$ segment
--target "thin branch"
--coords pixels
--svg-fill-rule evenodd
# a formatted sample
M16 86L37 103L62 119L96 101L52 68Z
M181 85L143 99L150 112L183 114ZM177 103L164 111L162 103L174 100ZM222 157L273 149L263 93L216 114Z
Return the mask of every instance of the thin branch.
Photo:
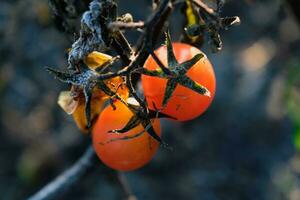
M112 48L114 48L119 54L123 62L124 66L126 66L130 63L132 54L133 54L133 51L128 41L120 30L116 30L118 31L114 31L113 35L114 35L113 43L112 44Z
M145 24L143 21L135 22L131 22L127 23L119 21L114 21L116 22L111 22L108 26L109 29L111 30L120 29L118 30L129 29L133 29L144 28Z
M193 0L194 3L198 6L204 10L205 10L205 12L209 14L211 17L216 18L217 16L214 10L208 6L201 0Z
M81 179L91 171L91 170L99 161L92 147L93 146L90 146L78 161L71 167L45 186L35 194L27 199L30 200L48 200L55 199L66 190L70 189L73 186Z

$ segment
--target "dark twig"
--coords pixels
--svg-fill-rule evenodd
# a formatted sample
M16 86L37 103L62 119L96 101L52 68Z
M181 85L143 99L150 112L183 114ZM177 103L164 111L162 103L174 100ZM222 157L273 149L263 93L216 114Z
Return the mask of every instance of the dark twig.
M122 190L123 190L127 200L137 200L136 196L134 194L131 189L126 177L124 173L120 172L116 172L118 173L117 176L120 184L122 188Z
M205 12L209 14L212 18L217 18L216 12L211 8L205 4L202 0L193 0L193 2L204 10L205 10Z
M32 196L27 199L30 200L48 200L55 199L63 192L69 189L73 186L81 179L91 171L91 170L99 161L91 145L78 161L69 169L64 172L52 181L42 188L42 189Z

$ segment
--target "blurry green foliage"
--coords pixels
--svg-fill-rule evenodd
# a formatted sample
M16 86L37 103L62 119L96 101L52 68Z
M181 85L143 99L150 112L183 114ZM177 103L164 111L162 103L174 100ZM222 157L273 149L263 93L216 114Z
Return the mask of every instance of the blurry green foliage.
M297 61L293 61L288 68L286 90L286 94L287 99L286 99L288 115L290 118L293 124L293 142L297 150L300 151L300 63Z

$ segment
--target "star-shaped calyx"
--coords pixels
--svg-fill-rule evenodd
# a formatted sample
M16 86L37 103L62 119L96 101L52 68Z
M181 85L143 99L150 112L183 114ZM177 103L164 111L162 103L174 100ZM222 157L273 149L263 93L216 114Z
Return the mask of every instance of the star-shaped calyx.
M95 69L88 67L85 63L81 63L80 72L64 72L56 70L51 68L47 68L48 71L61 81L67 83L74 85L72 86L77 86L82 87L85 99L85 116L86 114L87 127L90 128L91 126L91 103L93 91L94 88L97 87L102 91L108 96L112 98L116 98L122 101L124 100L117 94L117 88L116 91L112 91L106 84L103 79L102 81L99 77L101 73L105 68L113 63L115 59L111 59L111 60L101 66L101 68Z
M198 38L196 37L202 36L206 33L208 36L209 42L211 49L213 52L217 52L221 50L222 48L222 42L221 37L219 33L220 29L223 29L228 30L231 26L240 24L240 20L239 17L235 16L231 17L220 17L218 13L218 15L213 15L207 16L206 12L203 17L204 20L199 20L199 22L197 23L192 24L185 28L185 32L189 37L193 43L193 38Z
M163 108L166 106L177 86L179 84L196 92L203 95L210 97L210 91L202 85L193 80L186 75L189 69L195 65L200 59L205 56L202 54L198 54L189 60L179 64L175 57L173 50L170 34L166 32L167 59L168 67L165 67L154 53L151 54L154 59L161 68L154 70L149 70L145 68L143 70L143 74L151 76L154 76L168 79L166 87L162 104Z
M132 136L127 136L120 138L115 138L107 142L112 142L118 140L126 140L138 137L144 133L145 132L146 132L153 138L157 141L165 148L166 148L170 149L169 145L162 140L160 136L158 136L154 129L152 125L153 119L158 118L172 118L171 116L158 112L158 110L150 110L146 107L140 106L137 101L133 98L128 98L127 102L123 102L133 114L133 116L132 116L124 127L120 129L111 130L110 133L114 133L119 134L125 133L131 130L139 125L143 126L144 130Z

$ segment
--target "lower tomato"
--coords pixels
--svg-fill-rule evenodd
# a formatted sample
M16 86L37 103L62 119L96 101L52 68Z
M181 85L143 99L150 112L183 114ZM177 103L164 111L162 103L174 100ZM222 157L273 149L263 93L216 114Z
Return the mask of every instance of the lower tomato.
M200 115L209 107L214 97L216 85L214 70L209 60L204 55L193 67L189 69L186 75L209 90L211 95L210 97L204 96L178 84L166 106L162 111L162 112L171 116L180 121L190 120ZM167 79L144 75L142 75L142 85L147 102L150 109L155 109L153 102L157 108L161 109L166 87ZM200 50L190 45L182 43L173 43L173 50L178 63L181 63L191 59L195 55L200 53L204 54ZM167 49L165 45L155 50L155 53L164 65L167 66ZM151 70L159 69L159 67L153 58L150 55L144 64L144 68Z
M124 127L133 115L133 114L125 105L118 101L114 103L117 109L113 110L112 105L105 108L99 117L94 127L92 132L93 146L98 156L104 164L114 169L122 171L128 171L137 169L147 164L151 160L158 148L159 143L150 136L145 132L139 136L134 138L131 138L145 130L141 124L127 132L120 134L110 133L111 130L120 129ZM152 125L159 136L160 134L160 124L158 119L155 119ZM129 137L130 139L123 140L125 137Z

